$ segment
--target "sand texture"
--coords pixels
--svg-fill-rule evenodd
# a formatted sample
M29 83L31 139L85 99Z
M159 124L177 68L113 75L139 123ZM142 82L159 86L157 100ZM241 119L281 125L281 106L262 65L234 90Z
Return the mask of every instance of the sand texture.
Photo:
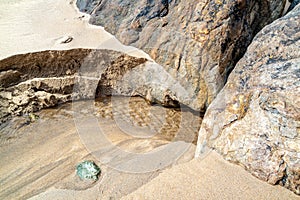
M70 105L66 104L61 107L45 110L38 112L39 118L36 122L28 124L26 116L16 118L0 130L0 200L31 199L48 200L101 199L238 199L300 199L300 198L288 190L278 186L272 186L255 178L240 167L229 163L213 152L209 154L203 159L192 160L195 150L195 145L191 143L189 148L185 153L173 166L160 170L137 174L120 172L98 161L81 141L78 130L74 123L74 112L70 110ZM149 58L147 54L132 47L124 46L100 27L96 27L88 24L88 16L77 11L73 2L62 0L9 0L0 2L0 59L17 54L47 50L57 50L77 48L103 48L122 51L134 56L142 56ZM101 105L97 117L104 117L99 123L113 144L132 152L146 152L154 150L170 143L180 146L185 145L184 138L179 141L172 142L173 132L163 132L155 137L143 140L132 138L122 132L119 127L111 123L110 112L105 109L105 105ZM81 181L76 175L75 169L77 164L84 160L93 160L103 169L98 181L94 183ZM118 157L113 150L100 146L98 151L104 150L102 156L125 165L130 162L130 157ZM137 112L135 119L138 125L145 123L143 113ZM178 121L175 111L171 120ZM172 124L165 130L169 131L173 128Z
M15 0L11 1L1 1L0 4L0 59L17 54L47 50L59 50L77 48L98 48L115 50L125 52L134 56L138 56L149 57L145 53L135 48L122 45L120 42L102 28L88 24L89 15L83 13L79 13L73 1L69 0L57 0L53 1L39 0ZM72 41L68 43L63 43L68 37L72 37Z
M264 199L280 200L285 199L300 199L300 197L285 189L279 186L272 186L255 178L248 173L241 167L224 161L222 157L216 153L212 151L208 156L202 159L193 160L187 163L175 166L171 169L165 171L157 177L131 194L123 198L124 200L135 199L182 199L200 199L218 199L222 200L229 199L241 199L245 200Z

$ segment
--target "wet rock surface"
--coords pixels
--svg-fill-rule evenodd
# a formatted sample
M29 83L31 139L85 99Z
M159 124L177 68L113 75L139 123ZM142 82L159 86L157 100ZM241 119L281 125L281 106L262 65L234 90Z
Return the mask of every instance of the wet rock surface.
M240 1L229 0L203 1L185 1L175 0L171 1L159 0L148 1L144 0L140 1L136 0L124 1L115 0L109 1L77 0L77 5L81 11L91 14L90 23L103 26L106 30L114 35L123 43L127 45L132 45L141 49L148 53L157 63L161 64L170 75L185 88L188 93L189 98L182 97L181 94L174 95L174 99L195 109L204 111L224 85L228 75L235 65L245 52L247 47L250 43L256 33L267 24L279 17L283 11L286 0Z
M300 6L298 5L291 12L267 26L255 37L252 43L249 47L244 57L240 60L230 76L224 88L210 106L207 111L200 130L196 155L201 155L207 146L216 150L226 159L241 165L255 176L272 184L279 184L291 190L299 195L300 193L300 153L300 69L300 53L299 49L300 45Z
M45 108L54 106L74 99L94 98L96 89L91 86L93 85L97 86L101 78L105 80L105 76L101 76L104 72L111 77L110 82L105 82L107 87L113 88L112 81L116 81L122 77L122 72L124 73L128 70L146 62L145 58L135 58L119 52L104 50L74 49L63 51L46 51L13 56L0 61L0 101L1 107L0 116L1 122L5 121L13 115L20 115L33 112ZM110 95L112 91L107 91L103 90L101 95ZM83 87L76 90L73 86L79 81L78 87Z

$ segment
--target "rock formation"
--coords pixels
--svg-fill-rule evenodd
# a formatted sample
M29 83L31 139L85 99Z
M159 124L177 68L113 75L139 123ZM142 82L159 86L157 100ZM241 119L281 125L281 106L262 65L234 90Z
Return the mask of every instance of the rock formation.
M295 8L298 3L299 5L300 1L300 0L289 0L289 1L291 4L288 9L288 12Z
M259 1L231 0L197 1L189 0L185 1L175 0L171 1L163 0L129 0L121 1L113 0L109 1L93 0L77 0L77 5L81 11L91 14L90 23L103 26L109 32L116 36L122 43L140 48L149 54L155 61L163 66L167 72L183 86L188 92L189 98L184 97L179 94L175 95L173 99L190 106L194 109L204 111L224 85L228 75L235 65L245 52L247 47L250 43L254 36L260 29L280 16L284 8L285 0L265 0ZM157 91L154 90L147 93L149 98L156 98Z
M208 109L204 118L199 134L197 151L196 156L198 156L208 147L214 149L221 154L226 159L241 165L255 176L272 184L280 184L300 195L300 80L300 7L299 5L286 15L267 26L255 37L244 56L239 62L229 77L225 86L212 103Z
M135 58L119 52L104 50L75 49L63 51L46 51L13 56L0 61L0 102L1 106L0 117L0 123L6 120L12 115L19 115L36 111L40 109L54 106L74 99L91 98L95 97L96 88L98 84L102 83L101 79L105 80L108 75L111 77L110 82L105 81L107 87L113 88L111 83L121 78L123 73L130 69L139 66L147 61L143 58ZM102 90L103 95L110 95L111 91ZM74 84L80 82L76 86L81 88L74 89Z

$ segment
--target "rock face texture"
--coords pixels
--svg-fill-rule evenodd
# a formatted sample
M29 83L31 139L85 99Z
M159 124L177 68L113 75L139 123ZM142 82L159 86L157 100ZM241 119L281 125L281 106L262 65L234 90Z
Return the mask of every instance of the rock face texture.
M289 0L289 1L291 4L288 9L288 12L295 8L298 3L299 5L300 1L300 0Z
M176 0L121 0L113 0L109 1L101 0L77 0L77 5L81 11L86 12L91 14L90 23L103 26L109 32L115 35L122 43L140 48L146 52L188 91L189 98L182 97L179 93L174 99L189 106L194 109L204 111L224 85L228 75L235 65L245 52L247 47L250 43L256 33L267 24L278 18L281 14L284 8L285 0L266 0L258 1L252 0L248 1L244 0L218 0L212 1L208 0L198 1L188 0L184 1ZM156 96L150 92L147 97Z
M134 68L147 61L143 58L135 58L118 52L106 50L75 49L64 51L46 51L13 56L0 61L0 103L1 107L0 116L0 123L6 120L12 115L19 115L39 110L39 109L49 107L75 99L90 98L95 97L95 92L98 84L105 82L106 86L113 89L112 82L121 78L123 73L132 68ZM108 91L103 90L101 95L110 95L112 90ZM108 75L111 77L110 81L104 81ZM76 85L77 89L72 87L78 82L81 83Z
M280 184L300 195L300 53L299 49L300 45L300 7L299 5L282 18L265 27L254 39L243 58L239 62L229 77L225 86L212 103L208 109L203 121L199 134L196 156L200 156L207 146L216 150L226 159L239 164L243 166L255 176L272 184Z

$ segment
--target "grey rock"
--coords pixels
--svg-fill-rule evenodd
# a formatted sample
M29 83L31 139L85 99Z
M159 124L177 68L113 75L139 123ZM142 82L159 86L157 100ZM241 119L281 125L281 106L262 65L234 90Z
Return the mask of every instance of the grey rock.
M288 9L288 12L295 8L300 2L300 0L289 0L291 4Z
M173 99L189 106L197 110L205 111L207 107L223 87L228 75L241 57L257 32L267 24L281 16L285 4L285 0L242 1L230 0L205 1L157 0L148 1L144 0L113 0L109 1L77 0L77 4L81 11L91 14L90 23L103 26L106 30L116 36L122 43L140 48L146 52L172 76L188 93L188 98L179 94ZM162 93L177 93L174 91L165 91Z
M300 6L297 6L285 16L277 20L263 29L254 39L252 43L249 47L244 57L240 60L230 76L225 86L207 110L200 129L196 156L200 156L207 148L211 148L222 154L224 158L242 166L255 176L271 184L280 184L298 194L300 194L300 113L300 53L299 49L300 45Z

